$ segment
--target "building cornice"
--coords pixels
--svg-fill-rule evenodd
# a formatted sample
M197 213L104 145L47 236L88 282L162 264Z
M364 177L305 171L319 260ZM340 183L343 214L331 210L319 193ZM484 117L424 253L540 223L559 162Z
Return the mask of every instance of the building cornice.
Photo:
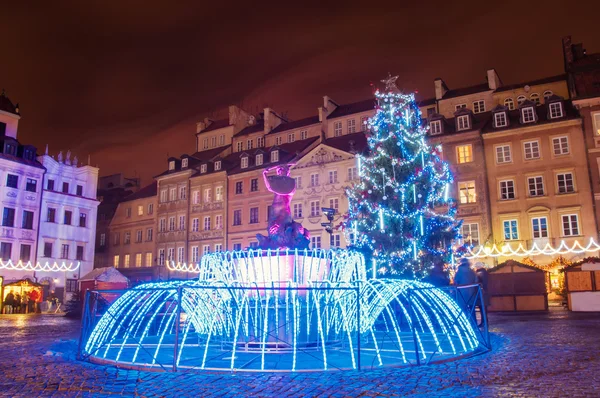
M577 126L582 124L582 119L572 119L558 122L543 124L537 124L530 126L520 126L516 128L509 129L496 132L489 132L483 134L483 139L489 139L503 137L511 135L538 131L541 130L546 130L550 128L557 128L573 126Z
M572 101L573 105L578 108L585 107L590 107L598 105L600 105L600 96L596 97L580 99L577 99Z

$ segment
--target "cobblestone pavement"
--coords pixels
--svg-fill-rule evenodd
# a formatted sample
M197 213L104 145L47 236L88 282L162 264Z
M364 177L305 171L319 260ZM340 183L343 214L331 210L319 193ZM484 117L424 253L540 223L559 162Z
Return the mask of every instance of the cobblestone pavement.
M548 313L528 315L492 315L490 319L494 351L480 356L448 363L410 368L372 370L359 372L305 373L290 374L202 373L161 373L121 370L108 366L100 366L75 360L79 322L52 316L28 315L0 316L0 396L32 397L45 396L105 396L109 395L144 396L331 396L335 397L356 396L412 396L433 397L437 396L532 397L600 397L600 314L575 314L560 310L553 310Z

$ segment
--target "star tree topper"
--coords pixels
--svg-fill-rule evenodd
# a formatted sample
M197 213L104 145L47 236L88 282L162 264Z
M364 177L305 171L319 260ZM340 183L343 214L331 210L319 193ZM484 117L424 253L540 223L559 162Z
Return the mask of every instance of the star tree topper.
M388 92L395 92L399 91L398 87L396 85L396 80L397 80L399 76L398 75L394 76L392 76L388 71L388 77L382 80L381 81L381 82L386 84L386 86L385 90Z

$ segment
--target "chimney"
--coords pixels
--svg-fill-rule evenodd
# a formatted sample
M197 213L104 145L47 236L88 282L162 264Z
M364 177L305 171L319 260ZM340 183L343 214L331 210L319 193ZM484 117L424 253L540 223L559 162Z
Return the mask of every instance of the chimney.
M573 63L574 59L573 55L572 46L571 36L565 36L562 40L563 47L564 63L565 72L568 72L571 64Z
M271 129L272 115L271 116L272 111L270 108L266 107L263 111L264 128L267 133L270 132Z
M237 106L233 105L231 105L228 110L229 118L229 125L235 125L238 120L238 115L239 117L240 110Z
M324 118L325 111L324 111L323 107L320 107L318 108L319 122L322 122Z
M202 131L207 127L205 122L201 121L196 123L196 133L200 133Z
M435 88L435 92L436 100L441 100L446 92L448 91L448 89L444 81L440 78L436 78L434 81Z
M498 75L495 69L491 69L487 71L487 79L488 85L490 90L495 90L502 86L502 84Z

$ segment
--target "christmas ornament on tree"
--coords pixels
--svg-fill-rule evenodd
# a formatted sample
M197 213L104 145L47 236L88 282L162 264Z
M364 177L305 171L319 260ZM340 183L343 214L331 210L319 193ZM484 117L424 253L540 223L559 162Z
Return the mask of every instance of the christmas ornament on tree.
M375 95L378 102L377 111L373 118L368 120L368 135L369 155L358 155L358 170L361 182L347 189L349 201L349 217L345 232L352 235L351 241L356 248L371 253L380 273L389 273L408 277L423 278L435 260L449 261L452 251L451 242L458 237L459 222L455 219L456 208L446 194L453 179L448 164L441 160L439 148L431 149L426 142L427 129L422 123L420 111L412 94L401 94L395 84L398 76L389 76L381 82L387 86L384 92L377 91Z

